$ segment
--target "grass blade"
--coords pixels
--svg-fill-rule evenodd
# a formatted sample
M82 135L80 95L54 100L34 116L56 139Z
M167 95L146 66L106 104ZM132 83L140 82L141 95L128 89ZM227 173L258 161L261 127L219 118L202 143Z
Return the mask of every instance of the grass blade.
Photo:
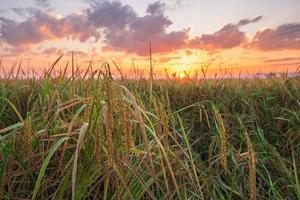
M51 148L48 154L43 163L38 176L33 193L32 200L35 200L37 197L38 192L41 186L42 179L45 173L47 167L51 158L55 152L63 142L69 139L69 137L62 137L64 138L60 138Z

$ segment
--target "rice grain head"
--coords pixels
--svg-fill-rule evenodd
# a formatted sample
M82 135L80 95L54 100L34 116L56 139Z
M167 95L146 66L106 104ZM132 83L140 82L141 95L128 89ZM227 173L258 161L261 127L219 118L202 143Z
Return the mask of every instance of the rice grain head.
M221 115L218 109L214 106L213 105L213 109L217 126L219 132L221 143L221 162L226 174L227 168L227 139L226 132L223 120Z

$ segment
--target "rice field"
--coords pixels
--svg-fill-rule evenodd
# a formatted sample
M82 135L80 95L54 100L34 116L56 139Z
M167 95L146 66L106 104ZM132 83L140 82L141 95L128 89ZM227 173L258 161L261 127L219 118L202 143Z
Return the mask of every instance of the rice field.
M300 163L300 76L271 76L267 78L189 79L184 81L169 79L164 80L119 78L115 79L107 64L102 70L95 70L69 76L64 72L54 77L51 68L39 78L19 78L8 73L0 81L0 199L183 199L300 199L299 169Z

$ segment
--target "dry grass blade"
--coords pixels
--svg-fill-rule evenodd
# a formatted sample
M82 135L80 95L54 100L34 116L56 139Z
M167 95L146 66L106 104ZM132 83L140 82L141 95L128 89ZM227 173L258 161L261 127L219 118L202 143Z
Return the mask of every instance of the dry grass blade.
M108 146L108 156L109 162L112 166L113 162L113 154L114 156L113 149L113 142L111 130L112 127L110 127L109 122L108 113L108 109L107 105L104 105L102 109L103 121L105 128L107 136Z
M248 133L246 128L244 126L240 118L238 118L238 120L241 126L243 127L244 131L244 135L246 140L247 146L247 152L240 155L247 155L248 159L248 166L249 174L248 179L249 195L249 199L251 200L255 200L256 198L256 158L254 150Z
M256 164L255 153L253 151L252 147L253 146L249 147L249 158L248 156L249 162L249 176L250 192L250 200L255 200L256 198Z
M294 171L295 183L296 191L298 199L300 199L300 187L298 175L296 161L295 156L294 149L293 145L291 145L292 155L293 165Z
M121 86L124 90L128 96L134 108L134 114L139 123L140 129L142 136L143 142L144 142L146 147L147 155L149 158L150 164L151 162L151 167L152 175L155 179L156 181L154 167L152 161L153 161L152 158L150 150L150 147L147 136L144 121L138 105L135 98L131 92L124 86Z
M13 130L21 127L25 124L23 123L18 123L13 125L12 125L4 128L0 130L0 134L7 132L11 130Z
M248 156L248 160L249 178L249 189L250 195L249 199L251 200L255 200L256 198L256 160L254 151L250 140L249 136L247 136L247 140ZM248 135L247 132L246 134Z
M10 100L6 98L0 97L0 99L2 99L6 101L11 107L14 111L22 123L24 123L24 120L21 114L15 106Z
M74 200L75 196L76 179L77 172L78 158L79 153L83 143L84 136L88 127L88 123L84 123L81 128L80 131L78 139L75 153L74 158L74 162L72 172L72 200Z
M134 96L133 95L125 86L120 86L123 88L130 99L133 106L135 110L135 114L137 119L139 122L142 134L143 139L146 146L146 147L150 161L151 163L152 159L151 157L149 145L146 133L145 126L141 112L137 103ZM159 139L153 131L152 134L154 136L155 140L159 146L163 154L163 156L166 162L168 170L169 170L176 192L177 193L179 198L181 197L178 185L176 180L175 175L173 171L171 163L165 150Z

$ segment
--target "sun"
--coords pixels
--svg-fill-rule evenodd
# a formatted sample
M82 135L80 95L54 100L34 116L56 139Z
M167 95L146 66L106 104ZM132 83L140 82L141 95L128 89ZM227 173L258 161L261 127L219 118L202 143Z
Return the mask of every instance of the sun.
M199 61L199 57L196 57L192 55L187 56L185 53L178 53L178 55L179 59L177 59L172 62L170 67L171 67L173 73L176 74L176 77L181 79L189 77L188 76L188 74L192 73L194 69L195 63L197 63Z
M180 78L181 78L181 79L186 77L186 74L189 69L190 68L184 65L180 65L176 67L174 71L175 71L177 77Z

